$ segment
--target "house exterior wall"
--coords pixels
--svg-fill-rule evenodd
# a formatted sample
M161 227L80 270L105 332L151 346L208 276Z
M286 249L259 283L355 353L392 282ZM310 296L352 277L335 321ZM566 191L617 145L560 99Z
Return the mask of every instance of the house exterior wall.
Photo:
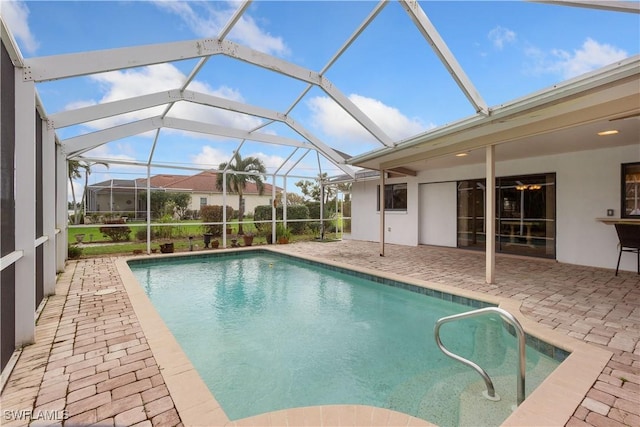
M618 254L618 238L613 226L595 220L606 216L607 209L614 209L617 217L620 213L620 185L621 163L640 161L640 145L609 148L507 161L496 162L496 177L548 173L556 173L556 259L561 262L607 268L615 268ZM407 182L408 188L407 212L386 212L385 242L412 246L425 243L456 247L456 229L455 210L456 190L455 181L485 177L485 164L422 171L415 177L387 179L386 184ZM378 180L353 183L353 220L351 238L356 240L379 241L379 214L376 210ZM636 271L635 254L623 253L620 268L624 270ZM427 207L437 200L441 207Z

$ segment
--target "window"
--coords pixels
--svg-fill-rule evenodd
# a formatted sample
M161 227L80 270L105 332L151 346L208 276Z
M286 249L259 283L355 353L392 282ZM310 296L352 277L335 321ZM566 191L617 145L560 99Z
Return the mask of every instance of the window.
M407 183L401 184L393 184L385 185L385 195L384 193L385 204L384 209L391 211L406 211L407 207ZM380 186L378 185L376 190L377 198L377 211L380 211Z
M201 197L200 200L200 206L201 208L206 205L207 205L207 198L205 197Z
M632 163L622 164L621 173L621 218L640 218L640 162Z

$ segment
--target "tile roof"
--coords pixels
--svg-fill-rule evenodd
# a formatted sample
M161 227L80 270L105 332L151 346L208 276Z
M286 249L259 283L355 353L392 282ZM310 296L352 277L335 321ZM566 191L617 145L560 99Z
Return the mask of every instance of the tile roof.
M159 187L167 189L182 190L205 193L222 193L216 187L217 172L205 171L194 175L181 175L161 174L150 177L152 187ZM258 194L258 190L256 184L248 181L244 194ZM264 183L264 194L269 195L272 190L272 184ZM138 186L146 186L146 178L142 178L138 179ZM282 188L276 187L276 191L282 191Z

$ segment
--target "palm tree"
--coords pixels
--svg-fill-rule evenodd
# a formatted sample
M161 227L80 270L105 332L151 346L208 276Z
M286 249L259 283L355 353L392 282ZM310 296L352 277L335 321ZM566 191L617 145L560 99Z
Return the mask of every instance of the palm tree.
M262 180L262 174L266 174L266 167L260 159L253 157L242 158L239 153L235 153L230 163L224 162L219 165L219 170L229 170L237 172L244 172L241 174L228 174L226 178L226 183L227 191L231 193L237 193L239 200L239 223L238 234L244 234L242 226L244 211L242 204L243 194L248 182L253 182L256 184L259 194L262 195L264 191L264 184ZM216 187L219 191L223 189L223 174L218 172L216 180ZM248 172L250 174L243 174Z
M69 180L71 187L72 198L73 202L74 218L74 224L77 224L79 220L78 215L78 206L76 201L74 185L73 184L73 180L81 178L80 169L80 162L77 160L68 160L68 174Z
M91 172L91 167L96 164L102 164L108 168L107 164L102 162L90 163L83 163L78 160L68 160L68 175L71 186L74 214L74 224L79 224L79 211L74 188L73 181L82 177L80 169L84 169L85 173L85 184L83 196L80 204L84 204L86 193L86 188L88 184L88 177Z

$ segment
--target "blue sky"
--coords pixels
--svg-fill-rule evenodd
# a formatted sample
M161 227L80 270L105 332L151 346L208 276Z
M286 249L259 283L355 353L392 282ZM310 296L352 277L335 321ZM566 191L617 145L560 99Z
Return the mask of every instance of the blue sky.
M488 106L496 106L639 53L640 34L639 15L580 8L515 1L432 1L419 3ZM474 114L473 108L398 2L390 2L325 76L396 141ZM214 37L237 7L238 2L58 1L2 1L2 13L25 58ZM320 71L377 3L367 1L255 1L227 37L231 40L314 71ZM192 60L39 84L38 91L48 114L60 111L179 87L197 61ZM222 56L213 56L188 89L284 112L306 87L305 83ZM322 91L314 87L291 112L291 117L328 145L352 155L383 148ZM214 167L229 158L240 142L173 131L163 131L154 158L155 162ZM97 157L147 161L153 137L151 133L112 142L89 153ZM171 114L249 129L264 123L262 119L244 115L212 112L193 105L178 105ZM242 146L241 155L261 157L272 172L291 154L293 148L248 142ZM157 110L59 130L61 139L140 118L159 114ZM96 165L89 182L145 175L145 169L112 165L108 170ZM299 162L295 175L313 176L319 172L316 156L309 155ZM265 132L302 139L286 127L281 125L264 128ZM341 171L322 160L323 171L335 176ZM158 168L153 173L166 172Z

